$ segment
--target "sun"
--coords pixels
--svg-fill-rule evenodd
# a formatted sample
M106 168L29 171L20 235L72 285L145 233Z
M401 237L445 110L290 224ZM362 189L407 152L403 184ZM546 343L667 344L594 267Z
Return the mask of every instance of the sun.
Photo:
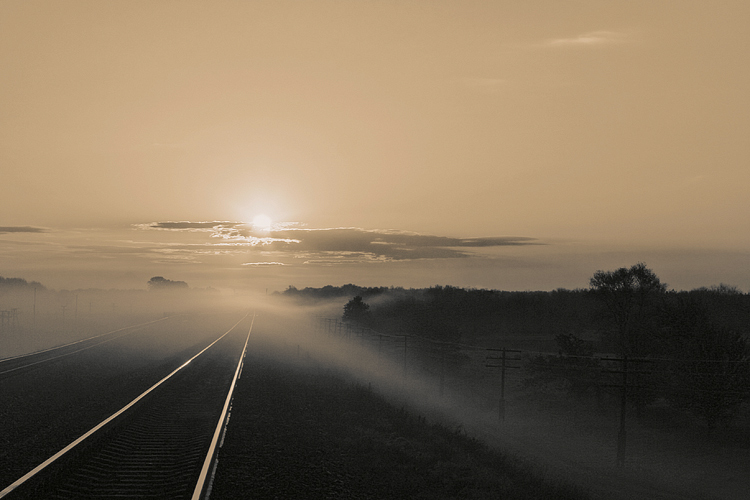
M254 217L252 223L254 230L266 232L270 230L272 226L272 222L271 218L263 214L259 214Z

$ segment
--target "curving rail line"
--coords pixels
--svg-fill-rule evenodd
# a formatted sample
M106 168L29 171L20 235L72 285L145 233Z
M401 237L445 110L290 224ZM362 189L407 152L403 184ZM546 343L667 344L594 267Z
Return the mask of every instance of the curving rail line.
M219 442L223 433L236 381L240 373L255 315L244 338L229 335L249 314L201 351L125 406L0 492L0 498L17 494L22 497L70 499L89 498L149 498L202 499L210 490L209 483ZM233 373L227 369L228 360L236 360L239 345L242 350Z

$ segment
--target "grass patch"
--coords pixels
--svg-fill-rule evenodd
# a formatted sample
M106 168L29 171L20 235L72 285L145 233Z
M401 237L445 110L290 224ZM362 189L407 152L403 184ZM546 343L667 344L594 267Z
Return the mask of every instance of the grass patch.
M324 370L295 368L261 359L248 359L234 399L233 410L211 496L223 499L246 498L494 498L533 499L542 498L581 499L589 497L583 489L571 485L548 483L530 465L489 448L481 442L466 435L460 427L452 428L429 422L425 418L389 404L385 399L367 388L347 381L335 373Z

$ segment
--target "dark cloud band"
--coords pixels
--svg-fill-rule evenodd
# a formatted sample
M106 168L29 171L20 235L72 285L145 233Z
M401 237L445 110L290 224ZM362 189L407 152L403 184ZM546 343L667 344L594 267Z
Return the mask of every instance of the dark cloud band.
M44 233L49 232L45 229L36 227L28 226L10 226L8 227L0 227L0 234L9 233Z
M195 222L183 221L179 221L177 222L155 222L147 225L148 228L157 229L185 230L196 229L210 229L222 227L234 227L243 224L234 222L222 221Z
M537 239L525 237L491 237L457 238L391 230L367 230L353 227L314 229L296 227L292 225L283 225L259 235L248 224L232 222L184 222L158 222L139 226L143 228L209 232L212 236L238 245L237 251L243 251L242 247L250 247L306 259L305 263L332 263L397 261L423 259L442 259L465 258L474 255L469 249L508 246L541 245Z

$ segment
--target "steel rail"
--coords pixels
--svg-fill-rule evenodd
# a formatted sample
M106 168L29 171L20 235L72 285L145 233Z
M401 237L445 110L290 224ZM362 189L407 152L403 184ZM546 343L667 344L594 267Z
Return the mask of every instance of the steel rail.
M227 421L229 409L233 398L233 392L241 371L248 343L256 315L254 314L235 372L223 409L216 428L197 483L191 500L196 500L207 499L210 494L211 483L213 478L215 458L220 438L224 432ZM205 489L205 496L202 496L204 489L205 483L208 478L209 483ZM213 472L209 479L209 471Z
M187 366L194 360L227 335L242 321L249 315L249 313L244 316L227 331L181 365L122 408L104 420L75 440L17 480L5 488L0 493L0 498L3 498L69 452L84 441L128 410L145 397Z
M141 327L168 319L168 317L160 318L159 319L143 323L122 328L77 341L71 342L67 344L8 358L0 359L0 366L6 362L12 361L34 356L61 349L109 335L127 330ZM81 352L103 344L120 337L114 337L82 348L74 351L61 354L19 366L8 370L0 371L0 375L2 375L33 366Z

